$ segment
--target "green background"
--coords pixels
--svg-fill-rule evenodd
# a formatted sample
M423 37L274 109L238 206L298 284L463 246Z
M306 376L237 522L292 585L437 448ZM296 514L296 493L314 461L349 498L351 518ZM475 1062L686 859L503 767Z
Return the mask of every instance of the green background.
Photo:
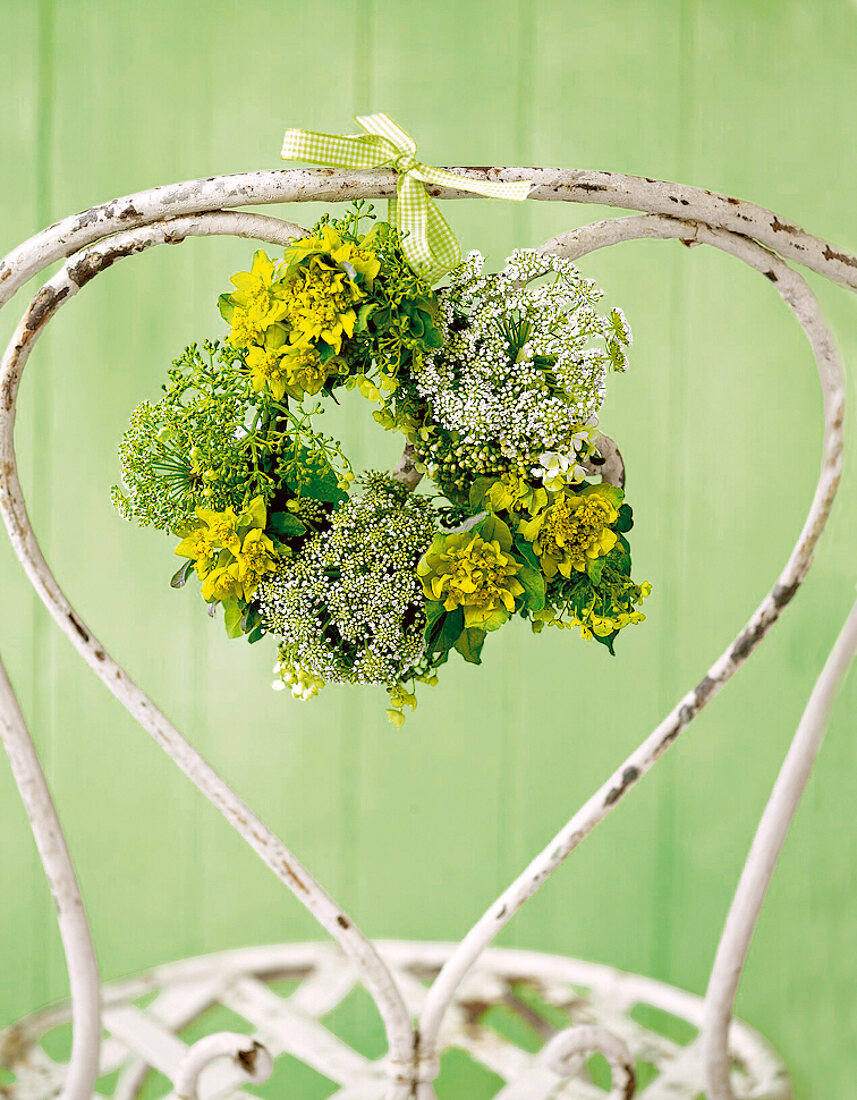
M131 529L110 508L116 444L134 404L155 396L170 360L186 342L221 332L214 299L250 255L247 242L198 240L131 259L97 281L50 328L22 385L19 425L23 483L49 563L99 638L373 937L455 939L727 646L776 575L801 527L820 464L820 392L808 346L771 285L727 256L670 242L628 243L582 263L626 312L636 337L629 374L612 378L601 426L620 441L628 466L636 574L653 582L646 623L623 634L616 658L570 634L531 636L520 621L491 638L482 669L451 663L400 732L385 721L383 689L330 689L306 705L270 691L272 652L228 641L192 592L171 592L172 546L160 533ZM491 0L424 3L152 0L143 6L80 0L4 1L0 61L0 252L65 214L124 193L186 178L275 166L285 125L348 132L352 113L383 109L413 132L428 163L553 165L612 170L680 181L749 198L839 244L856 249L857 3L844 0L607 0L603 3ZM607 962L701 991L751 834L808 693L854 593L856 492L852 453L835 513L806 586L757 655L646 780L510 925L499 941ZM246 944L319 937L313 922L88 672L52 624L0 539L1 648L46 766L81 877L105 978L182 956ZM830 735L790 837L753 945L738 1007L786 1056L802 1100L849 1096L857 1067L857 747L854 726L857 678L852 676L835 709ZM67 990L52 906L8 769L0 768L0 1026ZM472 201L446 207L460 240L498 265L509 250L605 215L598 207ZM358 401L330 420L357 465L392 463L397 447ZM850 368L857 352L857 310L848 293L812 277ZM4 338L25 303L22 295L0 318ZM270 210L309 224L321 208ZM445 1095L476 1097L448 1074ZM327 1095L318 1079L297 1096Z

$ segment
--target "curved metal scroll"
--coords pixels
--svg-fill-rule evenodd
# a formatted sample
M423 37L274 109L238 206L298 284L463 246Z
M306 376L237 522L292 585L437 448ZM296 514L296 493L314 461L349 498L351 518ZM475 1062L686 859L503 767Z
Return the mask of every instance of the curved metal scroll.
M462 169L468 176L535 181L531 199L592 202L647 211L647 215L600 222L548 242L544 249L574 258L600 247L640 237L672 238L719 247L763 273L775 286L806 332L818 365L824 399L825 431L821 473L806 522L779 578L738 637L667 716L498 899L450 955L428 993L418 1028L414 1028L399 989L376 950L274 834L259 820L111 658L66 599L45 562L29 520L18 478L13 436L16 397L22 371L43 327L88 281L120 259L158 244L225 232L281 245L306 231L278 219L221 209L248 204L388 197L396 185L392 172L271 171L176 184L118 199L58 223L16 248L0 264L0 307L30 278L58 258L70 258L34 297L7 348L0 371L0 510L17 554L37 591L69 640L105 684L354 960L384 1019L389 1045L389 1100L433 1099L439 1025L460 981L501 928L575 847L623 798L750 655L790 601L805 576L836 491L841 473L844 375L832 337L804 280L780 258L795 260L841 284L857 290L857 260L755 206L728 197L666 183L602 173L536 169ZM715 966L709 996L708 1071L711 1100L730 1100L727 1036L735 985L770 874L820 740L829 701L857 646L857 616L853 614L817 686L754 845ZM65 1100L82 1100L91 1095L97 1059L98 981L90 944L83 936L65 938L73 994L81 1006ZM84 919L74 891L58 898L61 921ZM634 1080L615 1048L616 1087L631 1095ZM35 829L46 809L30 804L19 770L15 771ZM0 693L0 704L7 715L18 709L10 689ZM612 1051L610 1037L587 1037ZM45 782L34 755L29 768ZM12 716L3 726L22 735ZM440 198L465 197L461 192L442 191Z

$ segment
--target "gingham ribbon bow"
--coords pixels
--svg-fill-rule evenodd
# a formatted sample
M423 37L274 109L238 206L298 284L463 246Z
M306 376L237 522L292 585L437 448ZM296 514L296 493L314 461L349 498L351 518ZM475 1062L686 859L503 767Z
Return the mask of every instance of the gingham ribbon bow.
M388 203L388 218L403 234L403 247L410 264L418 274L433 284L460 262L460 248L453 232L424 187L425 183L456 188L485 196L520 201L526 198L532 186L530 182L492 182L473 179L424 164L416 158L416 144L411 136L382 112L354 118L365 133L354 135L332 135L292 128L286 130L281 155L282 159L296 159L343 168L368 169L391 165L397 173L397 196Z

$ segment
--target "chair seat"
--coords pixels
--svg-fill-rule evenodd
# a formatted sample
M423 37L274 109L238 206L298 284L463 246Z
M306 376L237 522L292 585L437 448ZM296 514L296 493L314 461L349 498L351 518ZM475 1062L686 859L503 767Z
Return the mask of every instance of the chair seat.
M170 1094L190 1045L207 1034L226 1030L249 1035L265 1047L274 1060L274 1073L260 1094L285 1099L334 1096L341 1100L384 1100L389 1087L384 1061L384 1032L378 1012L361 986L352 963L332 944L304 943L242 949L179 961L104 986L104 1038L97 1095L132 1100L145 1086L145 1097ZM442 1025L437 1095L469 1095L461 1089L470 1074L474 1094L508 1100L607 1100L611 1073L599 1055L588 1059L574 1078L564 1078L552 1069L542 1049L552 1037L575 1025L607 1029L627 1046L637 1067L637 1096L650 1100L696 1100L705 1093L698 1036L703 999L657 981L588 962L535 952L495 948L487 950L459 989ZM68 1045L69 1003L38 1011L0 1033L0 1062L15 1078L3 1091L8 1100L48 1100L61 1090L66 1067L57 1054L63 1036ZM780 1058L758 1033L737 1020L731 1030L732 1082L737 1100L793 1100L792 1082ZM376 944L414 1016L419 1013L431 981L454 948L452 944L387 941ZM200 1100L237 1096L248 1083L247 1073L229 1058L218 1058L203 1069L197 1086ZM169 1080L157 1089L150 1075L155 1071Z

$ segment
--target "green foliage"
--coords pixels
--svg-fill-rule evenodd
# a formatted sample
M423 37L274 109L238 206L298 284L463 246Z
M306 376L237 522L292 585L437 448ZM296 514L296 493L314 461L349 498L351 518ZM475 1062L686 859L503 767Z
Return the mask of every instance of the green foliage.
M162 398L154 404L143 402L132 415L131 424L118 447L125 489L114 487L113 500L124 518L176 533L193 520L197 508L242 510L251 499L259 495L267 505L277 496L313 495L321 487L320 500L343 499L329 483L348 474L349 467L336 442L313 430L312 415L319 410L294 409L264 392L254 392L241 351L216 341L205 341L202 350L191 344L173 364Z
M192 345L173 363L160 401L140 404L120 445L124 489L114 488L114 501L124 517L171 531L182 539L175 552L186 559L169 583L181 589L195 572L211 612L221 605L226 634L254 642L269 633L278 639L280 680L299 698L309 698L328 682L385 684L390 697L389 720L400 726L416 681L432 682L454 649L467 663L480 664L486 636L519 614L537 631L548 625L577 628L610 650L620 629L643 618L638 608L649 587L633 583L627 534L634 520L620 488L587 484L587 460L597 458L594 424L608 368L625 369L630 332L619 309L602 316L594 309L600 292L568 262L521 249L497 275L483 275L480 255L472 253L438 295L407 265L398 229L375 220L371 205L359 202L341 218L322 217L310 235L292 241L278 262L259 249L217 304L229 330L226 341ZM400 430L446 497L437 507L386 474L368 470L353 497L346 492L354 477L337 441L317 430L314 419L342 386L357 388L378 406L373 415L385 428Z

